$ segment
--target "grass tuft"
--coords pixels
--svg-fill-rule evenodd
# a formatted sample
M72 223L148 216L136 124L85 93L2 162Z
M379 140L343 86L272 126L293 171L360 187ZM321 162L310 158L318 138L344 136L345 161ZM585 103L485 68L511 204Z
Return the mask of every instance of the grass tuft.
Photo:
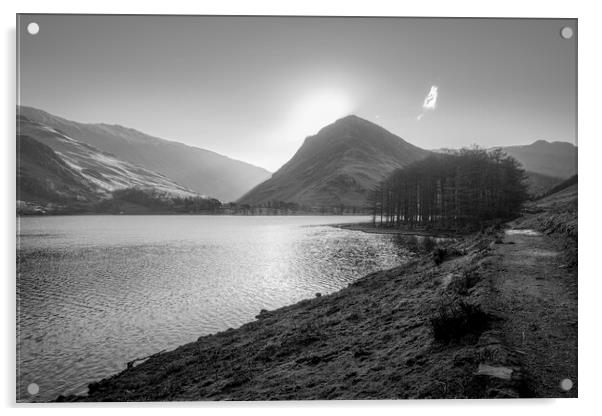
M458 340L467 335L479 333L487 328L489 319L488 315L482 310L480 306L471 304L463 301L459 301L448 305L442 305L430 321L435 340L443 342L449 342Z

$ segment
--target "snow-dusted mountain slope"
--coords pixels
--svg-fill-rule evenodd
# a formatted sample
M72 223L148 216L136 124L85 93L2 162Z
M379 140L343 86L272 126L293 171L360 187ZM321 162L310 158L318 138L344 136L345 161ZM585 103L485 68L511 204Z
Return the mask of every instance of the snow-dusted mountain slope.
M115 190L133 188L154 189L156 193L171 197L191 197L199 195L163 175L121 160L111 154L79 141L52 127L32 121L21 115L18 119L18 134L32 138L49 147L72 169L78 173L92 185L99 194L108 195Z

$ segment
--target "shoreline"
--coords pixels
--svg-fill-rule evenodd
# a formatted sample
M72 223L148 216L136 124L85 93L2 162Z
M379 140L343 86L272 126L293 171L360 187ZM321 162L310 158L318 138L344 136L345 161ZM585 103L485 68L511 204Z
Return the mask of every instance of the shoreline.
M131 213L81 212L83 213L63 213L41 214L24 214L16 213L16 219L25 218L61 217L84 216L210 216L245 217L327 217L332 216L339 217L354 217L369 216L369 214L337 214L327 213L323 214L317 213L302 213L280 214L243 214L221 213L185 213L163 212ZM340 224L345 226L345 223Z
M331 226L338 228L354 231L359 231L372 234L383 234L400 235L437 238L461 238L469 235L472 233L458 233L442 231L415 230L405 229L390 228L374 226L372 223L343 223L339 224L332 224Z
M555 207L546 212L524 215L500 227L495 227L441 244L431 253L418 255L406 265L369 274L334 293L309 299L271 311L259 310L255 320L237 328L201 337L172 351L159 353L114 375L90 384L88 394L81 396L59 396L56 401L118 401L284 400L478 398L577 397L577 316L576 211ZM541 233L506 233L507 226L513 229L538 229ZM567 378L575 382L573 389L561 390L559 382ZM363 232L367 227L356 224L332 225Z
M492 234L483 237L474 237L448 247L448 259L436 267L430 255L423 255L404 266L369 274L336 293L305 300L273 311L261 311L253 321L233 329L206 336L168 352L155 354L139 364L130 366L120 373L91 384L87 396L60 396L57 401L239 400L370 399L523 397L523 379L503 380L484 374L475 375L474 365L484 350L494 345L505 359L494 364L520 372L516 357L489 326L458 329L458 338L438 340L433 336L432 323L443 306L442 301L448 297L474 304L484 316L489 316L488 277L472 283L470 294L460 295L457 288L470 270L482 270L490 260L489 252L496 235Z

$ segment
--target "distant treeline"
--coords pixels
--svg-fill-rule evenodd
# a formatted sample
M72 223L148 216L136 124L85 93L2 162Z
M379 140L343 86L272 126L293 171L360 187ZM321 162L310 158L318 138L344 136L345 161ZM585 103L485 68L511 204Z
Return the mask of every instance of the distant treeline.
M100 201L94 208L94 211L112 213L175 213L223 215L269 215L332 214L336 215L349 214L370 213L365 209L341 205L334 207L310 207L292 202L278 201L269 201L260 205L238 204L233 202L223 203L217 199L202 197L172 197L149 189L129 188L121 190L114 191L111 198Z
M292 202L280 201L268 201L258 205L230 203L224 204L223 209L224 213L238 215L297 215L301 214L316 215L339 215L368 214L371 212L365 207L348 206L343 204L335 206L308 206Z
M511 218L519 213L523 203L528 197L524 171L518 161L499 150L488 152L482 149L462 149L456 153L434 155L413 163L406 167L395 171L381 184L371 197L373 220L384 226L397 227L421 227L441 229L474 229L494 220Z
M91 201L80 201L71 199L48 201L17 201L17 215L53 215L90 214L188 214L211 215L337 215L370 214L369 208L340 205L334 207L320 206L312 207L284 201L269 201L260 205L237 204L233 202L223 203L217 199L198 196L182 197L175 197L150 189L129 188L113 191L110 197Z
M102 212L116 213L132 211L138 211L154 212L177 213L218 213L222 207L222 203L218 200L213 198L193 197L169 197L152 190L136 188L128 188L126 189L117 190L112 193L112 198L103 200L96 205L95 209Z

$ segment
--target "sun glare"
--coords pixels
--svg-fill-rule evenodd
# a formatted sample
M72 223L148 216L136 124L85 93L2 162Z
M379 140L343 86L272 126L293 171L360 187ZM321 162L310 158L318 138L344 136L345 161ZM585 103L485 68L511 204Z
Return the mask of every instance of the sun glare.
M315 134L322 128L345 116L353 113L354 105L349 96L339 89L317 89L310 93L302 95L295 99L284 118L280 120L273 130L269 132L266 141L271 143L270 151L264 154L266 161L262 164L275 172L285 162L292 157L307 137Z
M297 139L312 135L325 126L344 116L349 115L352 110L352 105L350 100L343 92L325 90L310 94L302 98L295 107L293 113L291 130L297 135Z

